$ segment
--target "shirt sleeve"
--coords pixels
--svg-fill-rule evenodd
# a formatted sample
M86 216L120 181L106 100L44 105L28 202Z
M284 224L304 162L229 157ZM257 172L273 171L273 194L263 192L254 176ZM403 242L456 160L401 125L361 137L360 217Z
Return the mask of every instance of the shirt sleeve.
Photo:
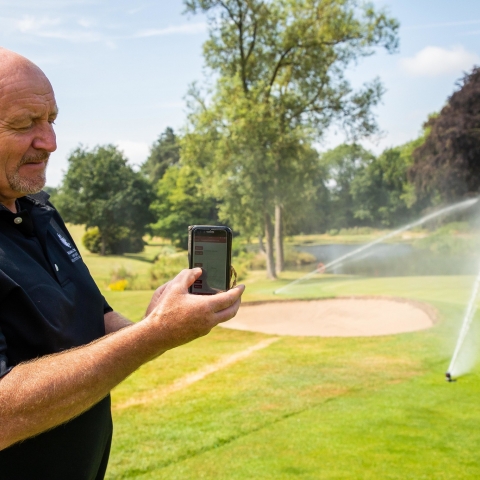
M103 296L104 308L104 315L108 313L113 311L113 308L109 305L104 297Z
M0 328L0 378L7 374L13 367L9 367L8 364L8 360L6 354L7 347L4 335L3 336L2 332Z

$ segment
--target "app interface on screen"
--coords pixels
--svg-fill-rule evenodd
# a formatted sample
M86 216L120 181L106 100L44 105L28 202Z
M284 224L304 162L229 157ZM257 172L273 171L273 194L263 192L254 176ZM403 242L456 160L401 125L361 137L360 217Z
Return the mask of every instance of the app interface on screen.
M203 275L193 284L193 291L197 293L214 293L225 290L226 279L227 239L226 232L220 231L213 232L215 233L199 232L195 233L193 248L193 266L203 268Z

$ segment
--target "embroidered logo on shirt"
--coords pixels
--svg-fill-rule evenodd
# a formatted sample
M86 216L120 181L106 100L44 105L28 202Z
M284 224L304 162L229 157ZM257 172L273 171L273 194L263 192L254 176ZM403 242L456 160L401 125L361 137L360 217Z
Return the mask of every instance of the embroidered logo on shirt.
M61 235L58 232L57 234L60 240L66 247L71 248L71 244Z
M50 223L57 236L60 241L64 246L66 248L66 252L70 259L72 263L73 263L81 259L81 257L75 246L64 237L63 232L60 228L56 221L52 218L50 221Z
M77 248L72 247L71 243L67 241L68 240L64 237L58 232L56 232L58 237L63 245L69 249L67 252L72 262L73 263L81 259L81 257L79 253L76 249Z

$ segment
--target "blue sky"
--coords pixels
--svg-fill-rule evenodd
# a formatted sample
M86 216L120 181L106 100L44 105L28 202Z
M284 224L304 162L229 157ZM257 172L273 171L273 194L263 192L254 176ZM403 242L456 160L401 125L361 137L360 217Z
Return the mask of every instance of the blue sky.
M48 185L58 185L67 166L66 158L71 150L81 143L89 148L98 144L113 143L119 145L133 164L139 164L147 158L149 146L168 125L178 129L185 123L186 111L184 98L190 83L203 79L202 43L207 39L205 19L200 16L186 17L182 0L135 1L115 0L0 0L0 45L18 52L36 62L45 72L54 86L60 113L57 123L58 150L52 155L48 175ZM375 0L376 6L385 8L401 22L399 54L387 55L382 51L364 60L348 74L356 86L379 75L387 90L382 103L375 110L382 135L364 142L366 146L378 152L387 147L397 145L416 137L429 113L439 110L453 91L457 80L476 64L480 65L480 3L473 0ZM342 134L332 127L320 148L325 149L334 146L344 140Z

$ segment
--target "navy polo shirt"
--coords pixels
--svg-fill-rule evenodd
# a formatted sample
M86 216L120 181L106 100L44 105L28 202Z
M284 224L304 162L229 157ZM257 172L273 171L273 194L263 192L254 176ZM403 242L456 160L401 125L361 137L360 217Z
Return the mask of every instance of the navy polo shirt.
M59 214L48 201L48 194L42 193L18 199L18 213L13 213L5 208L0 208L0 377L5 375L19 363L87 344L105 335L104 314L111 310L93 280ZM112 430L109 396L89 410L73 420L40 435L0 451L0 479L5 480L76 480L103 479L108 459Z

